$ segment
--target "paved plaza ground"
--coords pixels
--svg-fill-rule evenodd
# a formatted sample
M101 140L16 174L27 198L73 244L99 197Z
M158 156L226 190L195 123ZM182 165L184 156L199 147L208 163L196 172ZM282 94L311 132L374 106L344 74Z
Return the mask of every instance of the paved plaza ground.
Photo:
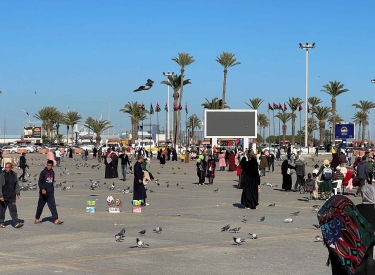
M315 230L311 224L317 223L316 213L312 211L312 205L317 204L322 205L324 201L310 202L300 201L305 196L298 193L281 191L280 161L276 163L275 171L260 179L262 183L269 182L279 187L261 186L260 205L257 210L246 210L240 204L241 190L237 189L237 178L235 172L216 172L216 178L213 186L198 186L194 162L186 163L168 162L164 168L160 167L156 160L152 161L149 170L160 179L160 187L153 183L148 186L148 202L150 206L144 207L141 214L132 213L131 208L132 194L124 194L110 190L106 187L114 181L118 190L131 186L133 190L133 175L129 173L127 182L104 179L104 164L99 170L88 167L75 168L76 163L83 163L79 155L62 163L62 168L55 166L56 182L66 181L66 185L75 185L71 190L63 191L56 188L55 193L60 219L64 221L63 225L54 225L48 220L39 225L33 225L38 195L38 191L22 191L18 207L19 217L26 223L22 229L14 229L9 222L5 229L0 229L0 256L2 260L1 274L129 274L216 274L303 275L330 274L330 269L325 266L327 259L327 250L322 243L314 243L314 237L321 234L320 230ZM35 182L33 176L43 168L46 161L46 155L31 154L27 156L30 166L31 182ZM106 198L109 194L119 198L124 202L121 213L117 214L108 213ZM256 240L246 239L245 243L239 246L233 245L232 236L247 238L249 233L256 233L260 237ZM139 230L147 229L146 235L140 238L150 247L142 248L135 248ZM92 191L84 184L89 184L89 178L108 183ZM85 213L86 200L96 200L96 214ZM232 227L242 227L239 233L220 232L220 228L228 224ZM127 228L124 242L116 243L114 237L123 227ZM283 220L290 217L290 212L300 211L300 215L293 218L295 222L288 224ZM323 160L323 156L313 162L308 158L308 171L313 170L311 165ZM155 234L151 230L160 225L163 229L162 234ZM69 168L69 175L59 176L65 167ZM46 205L42 217L49 217L50 213ZM241 223L243 214L249 219L247 223ZM97 164L96 160L89 159L88 164ZM261 216L266 217L264 222L258 222ZM358 204L361 199L350 197ZM271 203L276 203L276 207L267 207ZM8 211L5 218L10 219ZM170 184L168 189L166 181Z

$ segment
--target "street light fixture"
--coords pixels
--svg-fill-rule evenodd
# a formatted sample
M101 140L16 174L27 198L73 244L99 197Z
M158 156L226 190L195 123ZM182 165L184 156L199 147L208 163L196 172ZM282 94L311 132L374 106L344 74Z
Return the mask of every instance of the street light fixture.
M168 86L168 90L167 109L168 109L167 116L167 134L166 138L169 139L170 139L170 108L170 87L171 86L167 85ZM168 76L173 76L174 74L174 72L170 73L169 70L167 73L163 72L163 75L167 77L168 82L170 83L169 80Z
M371 83L375 83L375 79L373 79L372 78Z
M306 42L305 46L300 43L299 44L299 48L302 49L306 50L306 70L305 89L305 147L308 147L308 53L309 49L311 49L315 48L315 43L312 43L311 45Z

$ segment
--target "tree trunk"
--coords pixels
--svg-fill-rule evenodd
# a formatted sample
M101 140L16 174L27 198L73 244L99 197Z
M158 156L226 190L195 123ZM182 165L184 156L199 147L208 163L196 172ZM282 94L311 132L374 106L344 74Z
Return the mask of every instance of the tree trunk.
M313 145L314 141L313 143L313 134L312 133L308 133L308 141L310 145Z
M227 74L227 70L225 67L224 72L223 86L222 101L221 109L224 109L226 96L226 84Z
M332 136L333 144L335 144L335 133L336 117L336 99L334 98L331 99L332 107L332 113L333 117L332 122L333 126L332 124Z
M365 113L362 117L362 145L366 144L365 143L365 139L366 125L366 118Z
M287 144L286 143L285 141L286 137L287 125L285 124L284 123L282 127L283 135L283 145Z
M178 115L177 111L174 111L174 108L170 108L173 110L173 135L174 139L173 137L174 141L176 136L177 138L176 128L176 124L177 126L178 121L177 117ZM173 94L174 102L173 107L177 105L178 105L178 99L179 97L178 90L175 90Z
M184 78L184 71L185 71L183 67L181 67L181 71L180 69L181 75L180 90L179 101L179 105L183 106L182 105L183 91L184 84L183 86ZM181 120L180 111L181 110L178 110L177 117L176 125L175 127L176 131L174 143L175 145L176 143L180 133L179 121Z
M321 120L319 123L320 138L320 142L319 140L320 144L318 145L322 145L323 143L324 134L325 128L325 124L324 120Z
M74 137L74 123L71 124L71 129L72 143L73 145Z
M360 122L358 128L358 133L357 140L358 140L362 139L359 137L361 137L361 133L360 129L361 131L361 126L362 122Z
M294 110L292 113L292 133L291 144L294 145L295 143L295 124L296 116Z
M96 137L96 146L99 147L100 145L101 138L100 135L97 134Z
M66 134L67 141L67 145L69 145L69 125L67 125L67 136Z

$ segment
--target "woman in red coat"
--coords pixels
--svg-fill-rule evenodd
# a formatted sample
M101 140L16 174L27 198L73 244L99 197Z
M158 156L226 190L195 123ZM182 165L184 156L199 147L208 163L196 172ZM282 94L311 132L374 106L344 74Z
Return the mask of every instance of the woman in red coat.
M236 167L237 169L235 162L235 155L233 151L231 151L228 157L229 161L229 169L227 170L232 171L236 171Z
M206 167L206 178L208 178L208 184L211 185L213 184L213 180L215 177L215 173L216 163L212 155L209 155Z

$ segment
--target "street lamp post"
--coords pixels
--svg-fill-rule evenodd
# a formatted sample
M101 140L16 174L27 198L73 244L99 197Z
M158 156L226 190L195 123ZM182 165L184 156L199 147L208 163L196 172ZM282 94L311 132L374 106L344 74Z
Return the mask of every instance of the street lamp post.
M305 147L308 147L308 50L311 49L315 48L315 43L312 43L311 45L307 43L304 45L303 46L300 42L299 44L299 48L301 49L305 49L306 51L306 70L305 89Z
M168 95L167 104L167 110L168 108L167 117L167 134L166 138L169 139L170 139L170 86L168 85L167 84L168 88L168 92L167 97ZM169 77L174 75L174 72L170 73L170 72L165 73L164 71L163 74L163 75L167 77L168 82L170 83L168 76Z
M371 109L369 112L369 141L371 147ZM373 79L372 78L371 83L375 84L375 79Z

